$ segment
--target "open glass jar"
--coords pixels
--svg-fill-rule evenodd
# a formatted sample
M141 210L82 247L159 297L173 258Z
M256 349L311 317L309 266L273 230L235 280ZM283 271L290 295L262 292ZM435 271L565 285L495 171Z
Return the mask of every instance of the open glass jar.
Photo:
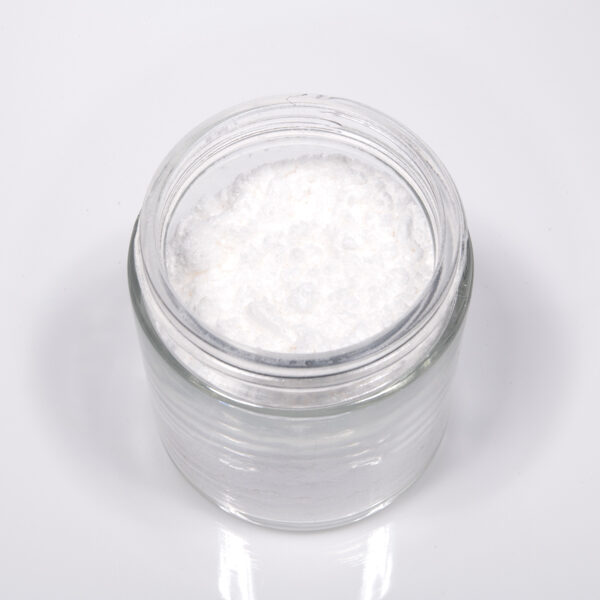
M446 391L455 366L461 328L468 307L473 277L473 257L461 202L451 178L436 156L410 131L379 112L348 100L305 95L262 100L231 109L196 128L170 152L151 184L132 237L128 265L129 283L146 369L155 394L156 408L164 445L175 464L196 488L225 510L257 523L287 529L319 529L354 521L387 505L421 475L441 441L447 419ZM209 331L189 313L168 284L164 250L178 222L202 196L218 191L238 174L263 163L308 154L343 154L388 170L408 184L428 217L435 249L434 273L427 287L410 310L390 328L359 344L332 352L303 355L262 352L236 344Z

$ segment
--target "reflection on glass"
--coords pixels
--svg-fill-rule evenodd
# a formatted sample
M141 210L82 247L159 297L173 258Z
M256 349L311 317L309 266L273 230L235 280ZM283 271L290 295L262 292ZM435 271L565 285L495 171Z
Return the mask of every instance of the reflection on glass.
M218 584L220 595L223 600L255 600L251 557L246 543L241 537L228 530L220 529Z

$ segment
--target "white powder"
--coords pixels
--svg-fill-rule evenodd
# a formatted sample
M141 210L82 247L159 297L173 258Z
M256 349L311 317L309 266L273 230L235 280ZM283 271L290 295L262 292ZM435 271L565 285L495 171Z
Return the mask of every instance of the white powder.
M277 353L304 353L323 352L355 344L390 327L404 315L423 290L432 275L434 255L431 233L422 207L399 179L354 160L337 155L305 157L266 164L236 178L230 186L213 196L200 199L191 214L180 222L167 247L167 266L170 283L188 310L206 327L236 343Z

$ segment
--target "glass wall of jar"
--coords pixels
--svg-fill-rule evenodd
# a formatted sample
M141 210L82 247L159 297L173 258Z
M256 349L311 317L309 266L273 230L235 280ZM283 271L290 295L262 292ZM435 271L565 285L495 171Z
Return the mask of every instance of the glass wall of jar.
M282 528L309 529L329 527L356 520L383 507L415 481L430 462L442 438L448 414L447 390L456 362L461 329L469 303L473 274L473 255L460 199L449 175L435 155L412 132L381 113L348 100L304 95L261 100L229 110L195 129L171 151L152 182L132 236L129 258L129 283L147 372L154 391L156 410L165 447L178 468L200 492L226 510L254 522ZM408 185L429 218L436 260L432 279L413 307L392 327L358 344L337 351L302 355L269 353L241 346L208 330L188 312L169 285L165 265L165 248L176 226L200 198L217 191L235 177L265 162L311 154L334 154L346 155L388 170Z

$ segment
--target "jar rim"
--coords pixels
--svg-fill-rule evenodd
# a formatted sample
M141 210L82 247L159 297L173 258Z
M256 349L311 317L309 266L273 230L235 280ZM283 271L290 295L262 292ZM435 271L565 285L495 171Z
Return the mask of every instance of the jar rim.
M199 350L237 368L267 376L299 377L324 375L347 370L369 363L409 345L414 336L432 319L455 284L457 276L465 267L468 232L460 198L451 177L439 159L420 138L398 122L377 110L351 100L308 94L262 98L233 107L200 124L179 142L167 155L150 184L139 218L138 229L142 267L153 298L172 326ZM281 126L283 116L293 119L294 115L310 118L326 118L344 129L340 122L350 123L354 132L377 137L390 153L402 151L418 162L421 179L412 186L420 201L425 204L424 193L429 195L426 200L436 212L436 255L433 274L419 298L391 327L354 345L319 353L301 354L281 354L244 347L221 337L204 327L181 303L169 284L164 257L164 246L168 222L186 186L196 178L203 161L197 159L201 150L207 158L210 150L223 145L223 138L236 139L242 134L247 134L249 125L276 123Z

